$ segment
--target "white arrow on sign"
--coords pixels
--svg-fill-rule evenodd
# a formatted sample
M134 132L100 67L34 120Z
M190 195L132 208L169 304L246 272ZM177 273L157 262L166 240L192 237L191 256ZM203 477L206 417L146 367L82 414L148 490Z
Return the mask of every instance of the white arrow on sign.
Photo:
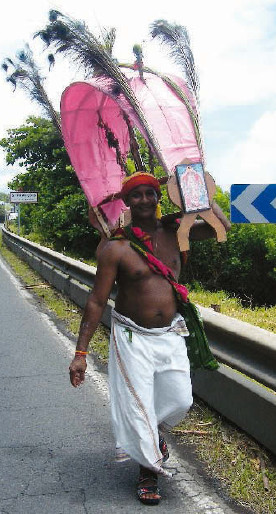
M268 220L252 205L252 202L267 188L267 184L263 185L263 184L255 184L247 186L244 190L232 203L249 221L254 220L255 223L267 223Z

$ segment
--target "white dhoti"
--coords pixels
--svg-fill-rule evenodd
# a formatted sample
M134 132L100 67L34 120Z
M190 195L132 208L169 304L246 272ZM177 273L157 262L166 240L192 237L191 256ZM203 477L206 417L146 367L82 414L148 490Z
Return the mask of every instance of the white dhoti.
M172 426L184 418L192 403L192 390L190 376L190 368L185 341L185 337L188 333L184 320L180 314L176 315L170 327L148 329L137 325L129 319L113 310L110 342L109 363L109 378L112 422L116 440L116 446L119 450L119 458L123 459L124 452L143 466L163 475L169 474L162 468L162 455L159 448L158 426L162 423Z

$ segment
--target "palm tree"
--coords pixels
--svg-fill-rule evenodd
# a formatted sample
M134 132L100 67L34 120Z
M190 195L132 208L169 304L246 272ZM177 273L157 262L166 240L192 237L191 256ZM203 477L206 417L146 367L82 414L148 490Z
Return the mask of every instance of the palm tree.
M39 68L35 62L32 51L28 44L26 44L25 49L18 52L15 59L6 58L2 64L2 68L7 74L7 81L13 85L15 90L18 84L28 94L31 99L36 101L41 106L47 117L51 119L58 132L61 134L60 118L58 114L55 110L49 98L43 85L44 78L41 75ZM49 62L51 66L53 61L53 57L49 55Z
M146 135L147 139L161 166L169 173L158 143L151 131L150 127L130 86L118 63L111 57L110 47L106 48L106 37L102 42L91 33L84 22L78 21L68 17L55 10L51 10L49 14L49 19L50 23L42 30L36 33L34 37L39 36L47 46L54 44L56 51L72 57L86 70L86 75L95 75L100 74L112 79L114 86L112 91L115 96L122 93L128 101L136 115ZM108 39L114 42L114 34L109 34Z

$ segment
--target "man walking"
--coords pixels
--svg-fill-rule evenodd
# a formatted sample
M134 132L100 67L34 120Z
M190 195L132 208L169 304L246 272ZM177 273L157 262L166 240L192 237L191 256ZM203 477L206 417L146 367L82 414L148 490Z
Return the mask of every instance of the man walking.
M165 223L156 218L156 208L161 194L158 180L148 173L136 173L126 179L121 194L131 211L132 225L126 229L119 230L117 236L106 243L99 254L97 273L94 288L88 299L82 319L75 357L70 366L70 380L75 388L83 382L86 366L86 354L89 342L101 318L114 282L117 281L118 291L112 317L109 362L109 374L112 422L116 439L117 456L120 461L130 457L140 463L140 473L138 485L138 498L145 504L157 504L161 498L157 483L158 475L168 474L162 465L168 455L166 445L159 432L160 424L174 425L184 417L192 403L192 392L190 376L190 367L185 340L189 333L184 319L178 311L179 298L182 302L187 301L187 289L177 282L181 266L175 223ZM227 226L227 219L222 220Z

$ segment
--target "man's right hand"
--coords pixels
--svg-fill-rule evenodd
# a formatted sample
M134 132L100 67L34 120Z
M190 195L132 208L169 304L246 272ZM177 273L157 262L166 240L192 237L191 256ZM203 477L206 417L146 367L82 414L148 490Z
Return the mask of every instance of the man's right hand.
M73 387L77 387L83 383L85 378L85 372L87 365L85 356L78 356L74 358L69 367L70 375L70 380Z

